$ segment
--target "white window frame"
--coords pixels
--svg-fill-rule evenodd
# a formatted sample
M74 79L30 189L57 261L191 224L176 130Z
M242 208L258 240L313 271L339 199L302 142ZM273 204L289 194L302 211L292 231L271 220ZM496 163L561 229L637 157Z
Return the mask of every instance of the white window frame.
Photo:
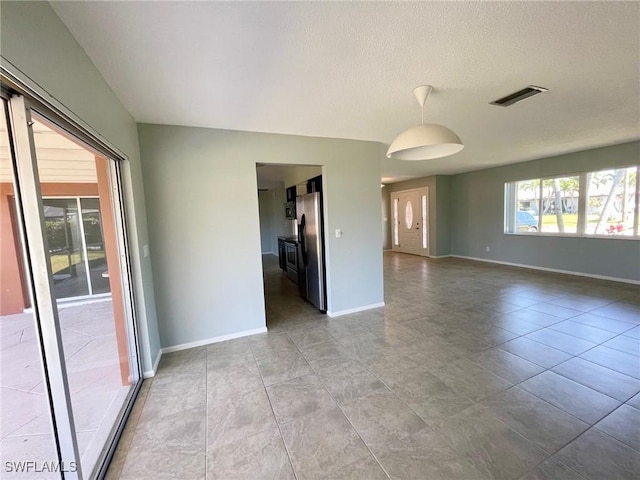
M640 213L640 182L638 178L640 171L640 165L633 165L605 167L594 170L540 177L531 179L513 180L504 183L504 207L503 211L504 227L503 234L508 235L563 237L575 237L626 240L640 240L640 229L638 225L638 220ZM633 235L613 235L590 233L586 233L587 219L588 186L587 181L588 175L604 170L636 168L635 201L633 231ZM570 177L576 176L579 180L578 204L576 232L542 232L542 217L543 185L545 180ZM539 180L538 211L538 230L534 232L528 231L517 231L517 197L516 184L528 180Z

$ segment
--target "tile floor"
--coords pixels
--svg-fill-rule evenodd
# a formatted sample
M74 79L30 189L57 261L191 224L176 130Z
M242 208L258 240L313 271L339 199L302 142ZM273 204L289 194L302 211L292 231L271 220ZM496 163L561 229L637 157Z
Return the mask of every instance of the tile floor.
M113 321L112 304L111 300L61 308L59 314L75 423L83 465L92 467L103 447L114 420L129 390L121 381L118 355ZM5 461L36 461L40 463L57 459L48 400L45 394L42 367L33 313L0 316L0 459L2 463L0 478L59 478L59 475L42 473L18 474L5 472Z
M296 288L277 267L275 257L264 257L269 333L164 355L155 379L145 382L110 469L108 478L137 479L183 478L188 479L437 479L640 479L640 290L635 286L454 259L435 260L394 253L384 253L386 307L332 319L319 314L297 297Z

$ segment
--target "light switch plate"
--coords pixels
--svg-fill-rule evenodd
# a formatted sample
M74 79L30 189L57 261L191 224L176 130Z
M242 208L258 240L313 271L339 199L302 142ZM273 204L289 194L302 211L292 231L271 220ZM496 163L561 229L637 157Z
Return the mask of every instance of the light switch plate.
M150 253L149 246L150 245L146 244L144 245L143 246L143 254L144 258L145 258L149 257Z

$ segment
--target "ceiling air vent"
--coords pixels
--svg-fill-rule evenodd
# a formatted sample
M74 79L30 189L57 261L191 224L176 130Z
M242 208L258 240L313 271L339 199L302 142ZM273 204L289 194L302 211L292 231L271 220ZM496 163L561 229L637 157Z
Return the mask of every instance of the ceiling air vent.
M525 99L544 92L548 91L547 88L536 86L530 85L525 88L501 98L494 101L490 102L491 105L495 105L505 107L512 105Z

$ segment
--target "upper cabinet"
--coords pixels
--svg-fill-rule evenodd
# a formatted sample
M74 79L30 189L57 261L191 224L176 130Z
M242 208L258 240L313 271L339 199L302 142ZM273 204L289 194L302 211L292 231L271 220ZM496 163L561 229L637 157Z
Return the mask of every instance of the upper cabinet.
M292 186L294 187L290 187L286 188L286 201L289 202L295 201L297 195L296 192L296 186Z
M308 180L307 183L307 192L310 193L318 192L322 192L322 175L320 175L315 177Z

